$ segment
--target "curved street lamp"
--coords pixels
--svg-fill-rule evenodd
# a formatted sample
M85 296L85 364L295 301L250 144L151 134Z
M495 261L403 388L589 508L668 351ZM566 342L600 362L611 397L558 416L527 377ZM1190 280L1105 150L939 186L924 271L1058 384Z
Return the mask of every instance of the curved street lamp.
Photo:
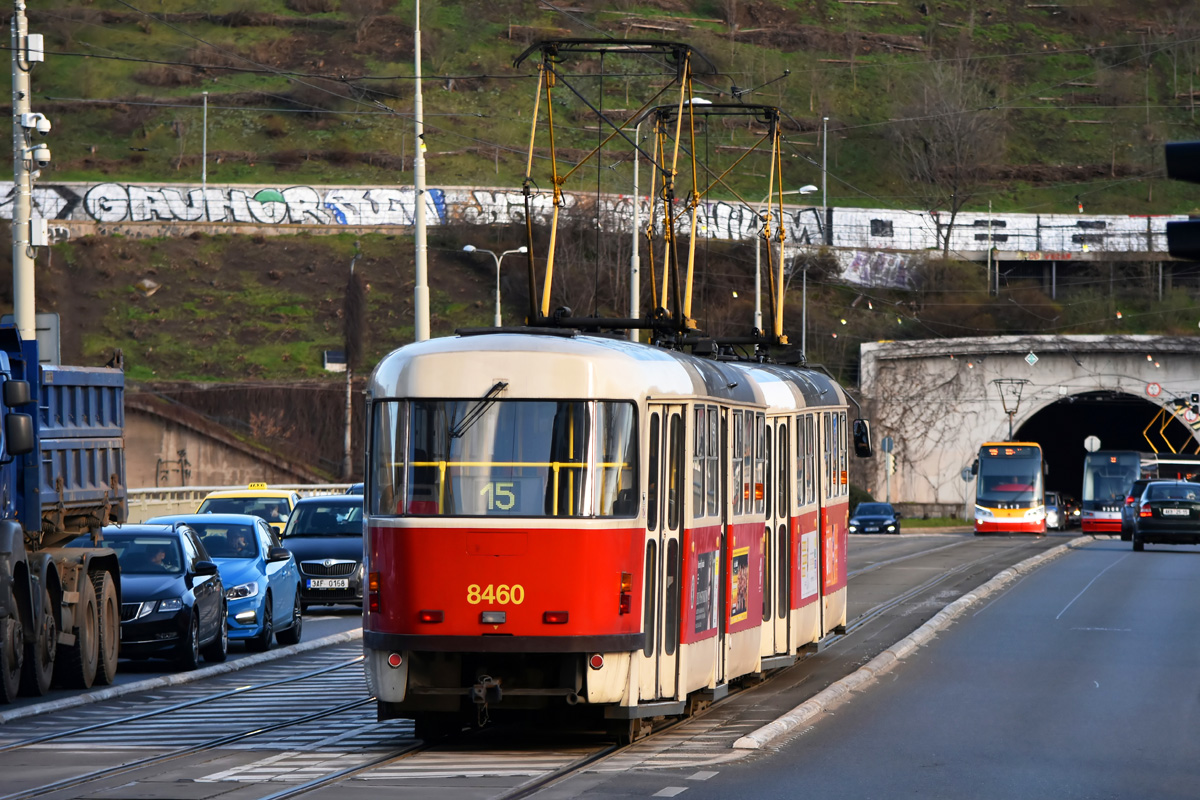
M498 255L492 251L479 248L468 244L463 246L463 251L469 253L486 253L494 259L496 268L495 301L494 327L502 327L500 281L500 267L502 259L509 254L528 252L528 247L524 246L514 249L505 251Z

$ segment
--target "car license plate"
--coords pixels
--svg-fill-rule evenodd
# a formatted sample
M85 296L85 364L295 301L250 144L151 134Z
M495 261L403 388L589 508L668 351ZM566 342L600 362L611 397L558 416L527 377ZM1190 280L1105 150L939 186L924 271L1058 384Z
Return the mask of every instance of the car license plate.
M347 578L326 578L322 579L307 579L307 587L310 589L344 589L348 588L349 582Z
M867 532L877 532L881 529L877 526L868 526L863 529Z
M1163 516L1189 516L1190 512L1188 509L1170 508L1162 508L1161 512Z

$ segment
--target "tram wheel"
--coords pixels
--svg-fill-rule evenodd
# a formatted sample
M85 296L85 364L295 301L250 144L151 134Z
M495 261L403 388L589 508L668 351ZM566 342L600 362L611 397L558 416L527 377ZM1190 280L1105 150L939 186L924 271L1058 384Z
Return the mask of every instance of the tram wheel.
M653 726L653 720L645 717L627 720L608 720L607 728L609 735L616 737L618 742L621 746L628 745L651 734Z

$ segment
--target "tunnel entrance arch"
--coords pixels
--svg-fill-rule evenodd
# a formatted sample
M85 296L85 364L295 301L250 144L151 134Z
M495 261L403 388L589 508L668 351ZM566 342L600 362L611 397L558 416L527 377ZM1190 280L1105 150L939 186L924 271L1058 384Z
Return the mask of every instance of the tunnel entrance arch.
M1164 409L1157 404L1127 393L1106 390L1088 392L1064 397L1038 411L1018 428L1015 435L1016 440L1038 442L1042 447L1047 468L1046 489L1065 493L1076 498L1081 497L1085 438L1092 435L1099 439L1103 450L1133 450L1141 452L1170 452L1172 447L1181 452L1195 452L1198 444L1194 431L1173 414L1168 413L1155 422ZM1146 437L1146 433L1153 438L1154 448Z

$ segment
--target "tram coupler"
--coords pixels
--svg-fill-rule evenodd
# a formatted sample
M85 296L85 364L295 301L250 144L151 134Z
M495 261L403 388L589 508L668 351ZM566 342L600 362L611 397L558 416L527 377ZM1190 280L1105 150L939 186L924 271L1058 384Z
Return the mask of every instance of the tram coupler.
M500 681L494 679L489 676L482 676L479 683L471 687L471 698L475 704L485 706L496 703L499 703L502 698L502 692Z

